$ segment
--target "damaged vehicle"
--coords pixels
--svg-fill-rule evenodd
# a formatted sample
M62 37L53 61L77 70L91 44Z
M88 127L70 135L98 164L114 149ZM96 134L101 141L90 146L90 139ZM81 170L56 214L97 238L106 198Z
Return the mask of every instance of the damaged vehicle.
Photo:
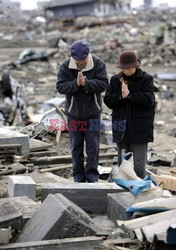
M17 125L25 125L27 122L27 110L26 103L25 86L21 83L20 83L15 79L11 76L8 70L4 70L1 77L0 82L0 124L9 126L10 125L16 126Z

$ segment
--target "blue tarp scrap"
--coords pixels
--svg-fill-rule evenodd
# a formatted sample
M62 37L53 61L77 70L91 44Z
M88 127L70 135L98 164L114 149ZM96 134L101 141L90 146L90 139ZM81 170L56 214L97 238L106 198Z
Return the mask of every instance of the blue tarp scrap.
M164 212L170 210L170 209L162 207L151 208L151 207L146 208L146 207L144 208L132 206L130 206L126 211L126 218L128 219L136 212L140 212L148 214L152 214L160 212Z
M146 177L142 180L137 180L139 181L133 180L129 180L127 181L122 179L116 178L112 178L112 179L116 184L129 191L136 197L141 191L146 190L150 188L151 188L151 184L154 183L155 186L156 184L157 183L153 182L154 181L148 176Z

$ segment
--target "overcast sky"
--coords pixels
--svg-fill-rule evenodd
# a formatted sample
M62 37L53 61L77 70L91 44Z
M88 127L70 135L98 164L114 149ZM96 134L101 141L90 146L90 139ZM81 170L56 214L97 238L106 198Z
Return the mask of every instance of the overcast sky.
M14 0L12 1L17 1L21 2L21 5L22 9L32 9L36 8L38 0ZM176 6L176 0L153 0L155 6L156 5L159 3L168 3L170 7L175 6ZM135 7L136 7L142 4L143 2L143 0L132 0L132 6ZM48 1L46 0L41 0L44 1Z

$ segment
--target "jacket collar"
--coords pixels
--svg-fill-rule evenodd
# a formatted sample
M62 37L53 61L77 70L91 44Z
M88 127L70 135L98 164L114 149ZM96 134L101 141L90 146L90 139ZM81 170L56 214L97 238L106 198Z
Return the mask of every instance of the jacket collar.
M137 70L135 78L139 78L143 77L143 71L139 68L137 68ZM116 74L116 76L119 80L122 76L122 73L120 72Z
M88 61L84 69L82 69L82 72L84 72L92 70L94 67L94 63L92 55L89 53L88 57ZM78 67L74 59L71 57L70 60L69 65L69 69L74 69L78 70Z

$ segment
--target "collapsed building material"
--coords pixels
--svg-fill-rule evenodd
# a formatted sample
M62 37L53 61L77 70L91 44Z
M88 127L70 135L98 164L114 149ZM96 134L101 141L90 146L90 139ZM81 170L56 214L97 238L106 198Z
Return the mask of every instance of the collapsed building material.
M108 183L67 183L61 183L63 184L44 185L42 189L42 202L48 195L49 194L53 194L58 193L62 194L73 202L81 208L87 212L102 214L105 214L107 211L107 194L110 193L114 193L123 192L124 190L115 184L113 182L112 184Z
M129 230L133 230L133 231L138 228L141 228L148 225L154 224L161 220L168 220L176 216L176 209L172 209L174 210L167 211L145 216L138 218L130 220L117 220L117 222L118 226L123 227Z
M51 149L52 145L52 144L47 143L40 140L30 138L29 140L30 152L34 152L38 151Z
M90 250L94 249L100 245L103 241L102 237L98 237L93 236L89 237L71 238L63 239L49 240L37 241L21 243L16 243L10 244L6 246L0 246L0 249L5 250L29 250L33 249L38 250L64 250L62 249L69 250L84 250L82 249Z
M65 155L63 156L47 157L40 157L36 158L38 157L30 158L30 160L31 162L37 165L50 164L62 164L71 163L72 159L72 156L70 155ZM106 153L108 154L103 154L101 155L100 153L99 158L99 163L103 163L109 160L113 160L114 157L116 157L117 153Z
M134 197L129 192L125 192L121 194L121 193L108 194L107 199L107 214L109 219L116 224L117 219L125 220L126 218L126 209L132 205L134 201Z
M157 76L158 79L162 80L166 80L175 81L176 79L176 74L174 73L160 73L158 72L156 76Z
M26 166L22 165L24 164L18 163L13 163L9 165L5 164L6 165L0 165L0 176L14 174L22 174L26 172Z
M170 210L175 209L176 205L176 199L175 197L165 198L161 197L161 198L154 199L147 201L141 202L134 204L128 208L126 212L127 214L127 218L131 217L135 212L142 212L146 214L156 213L159 212L166 211Z
M21 197L16 197L6 198L0 199L0 207L1 205L1 204L6 203L14 204L15 206L21 213L22 214L24 223L25 223L36 213L40 206L40 204L35 202L27 197L25 196L19 196Z
M4 158L5 159L9 157L12 157L14 155L22 155L22 145L20 144L3 144L1 145L0 146L0 159Z
M20 234L17 240L18 243L50 239L67 238L86 236L91 236L95 235L95 227L90 217L81 209L62 195L60 194L52 195L50 194L45 200L42 204L40 209L38 211L27 223Z
M110 221L107 217L107 215L98 215L92 218L92 219L96 227L96 236L109 236L113 231L114 229L115 231L116 227L113 222Z
M11 229L9 228L1 228L0 231L0 245L3 244L7 244L5 245L9 244L9 243L11 236Z
M34 172L29 175L33 178L32 179L36 182L36 196L41 198L43 185L52 185L56 183L58 184L59 183L72 183L72 181L68 179L66 179L52 173L47 172L47 173Z
M176 191L176 178L175 176L165 175L152 175L152 178L156 181L158 185L162 187L164 189L172 191Z
M38 51L28 50L24 50L19 56L19 63L22 64L29 63L27 62L34 61L48 61L48 56L46 55L44 51Z
M7 202L5 201L0 203L0 228L8 228L9 226L14 229L22 229L23 225L23 218L22 214L18 209L12 202Z
M26 196L33 200L35 200L36 194L36 185L32 178L30 176L26 176L12 175L14 176L9 176L8 181L8 193L10 197Z
M2 75L2 79L0 79L0 122L4 125L11 125L15 126L23 124L25 124L27 117L26 101L25 88L23 84L18 82L18 81L11 76L8 70L4 70Z
M66 164L64 165L53 167L48 168L44 169L41 169L40 172L42 173L49 172L53 172L64 169L71 168L72 168L72 165L70 164Z
M152 242L157 240L162 241L166 242L164 243L174 244L176 243L175 238L174 236L173 238L173 234L175 234L176 209L168 211L159 213L152 215L150 215L140 218L127 221L117 221L118 225L124 228L129 231L133 231L138 240L143 241L144 239L152 243Z
M34 152L30 152L29 155L30 158L35 157L40 157L47 156L51 157L54 156L58 156L58 155L57 151L51 150L45 150L47 151L43 150L42 151Z
M5 128L0 128L0 144L21 144L22 146L22 154L24 155L28 155L29 153L29 138L28 136L15 131L10 130Z

